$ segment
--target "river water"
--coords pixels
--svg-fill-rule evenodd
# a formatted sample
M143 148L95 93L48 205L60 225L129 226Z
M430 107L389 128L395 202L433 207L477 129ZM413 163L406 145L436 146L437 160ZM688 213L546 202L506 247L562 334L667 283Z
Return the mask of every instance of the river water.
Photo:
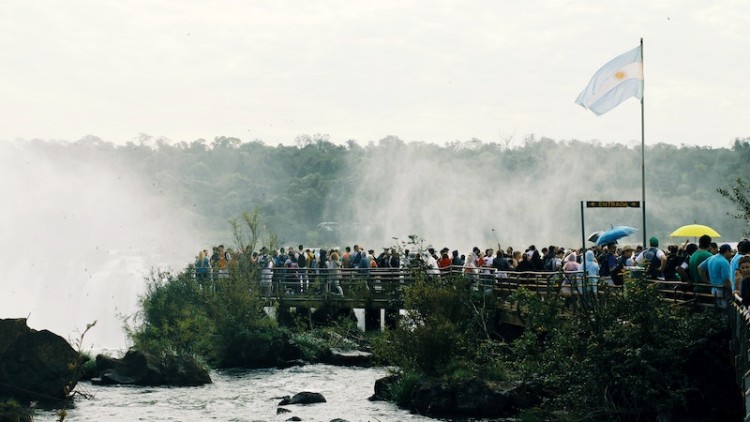
M212 371L211 376L214 383L198 387L178 388L162 387L98 386L85 382L78 384L78 390L94 396L90 399L77 396L65 420L74 421L284 421L296 415L304 421L329 421L338 417L350 422L361 421L434 421L435 419L413 414L388 402L367 400L373 394L375 381L387 374L385 368L350 368L316 364L286 369L230 370ZM326 398L327 402L308 405L288 405L282 407L292 412L277 414L278 404L283 396L290 396L303 391L319 392ZM34 415L34 421L56 421L54 410L37 410Z

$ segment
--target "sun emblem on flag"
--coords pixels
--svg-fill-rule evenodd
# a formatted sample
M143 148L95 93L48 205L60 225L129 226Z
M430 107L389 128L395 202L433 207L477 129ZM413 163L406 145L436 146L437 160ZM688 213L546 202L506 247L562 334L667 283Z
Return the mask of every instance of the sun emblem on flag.
M622 79L626 76L625 72L620 70L621 71L617 71L614 76L615 76L616 79Z

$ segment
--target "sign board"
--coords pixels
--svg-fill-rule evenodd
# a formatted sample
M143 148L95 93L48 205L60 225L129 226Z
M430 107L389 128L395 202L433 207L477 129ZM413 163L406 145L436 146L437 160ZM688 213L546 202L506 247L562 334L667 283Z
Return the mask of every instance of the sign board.
M640 208L641 201L586 201L586 207L589 208Z

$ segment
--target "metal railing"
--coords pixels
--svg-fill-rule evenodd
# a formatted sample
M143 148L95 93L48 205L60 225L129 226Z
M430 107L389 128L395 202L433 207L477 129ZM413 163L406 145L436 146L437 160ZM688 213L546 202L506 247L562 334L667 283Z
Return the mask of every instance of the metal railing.
M399 302L403 300L403 287L412 284L419 275L427 280L436 280L442 277L462 275L473 281L474 289L492 290L499 299L503 299L522 287L539 295L557 294L575 299L588 295L600 295L624 293L624 287L615 285L610 277L584 277L583 271L571 272L529 272L499 271L493 268L466 268L455 266L443 269L391 268L284 268L262 269L255 267L241 269L235 266L226 271L205 274L197 277L212 283L233 274L242 273L256 283L264 296L292 300L329 299L342 300L367 298L373 300ZM693 304L699 306L714 307L715 303L710 284L657 280L648 280L658 285L658 289L664 298L675 305Z
M735 381L742 393L745 412L744 421L750 421L750 312L743 302L741 297L735 293L732 298L727 308L728 314L728 320L731 337L730 344L730 349L732 354L736 377Z

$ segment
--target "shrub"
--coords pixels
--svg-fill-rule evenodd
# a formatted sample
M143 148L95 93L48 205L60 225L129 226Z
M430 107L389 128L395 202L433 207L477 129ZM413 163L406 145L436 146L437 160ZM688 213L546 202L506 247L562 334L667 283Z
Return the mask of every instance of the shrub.
M215 365L222 367L242 362L247 355L247 348L270 347L281 340L274 333L275 323L264 313L262 301L248 280L235 274L227 278L223 278L201 284L193 276L193 267L189 267L176 276L168 273L153 273L147 280L147 291L140 299L141 310L133 318L132 326L126 323L126 331L136 348L158 356L178 356L185 355L198 356ZM256 342L262 340L269 343L260 347Z
M473 280L460 276L445 276L437 278L425 278L422 272L416 272L416 283L405 288L405 315L395 329L387 332L373 344L376 355L386 362L397 366L407 373L420 373L428 376L449 377L477 376L491 366L495 377L502 373L496 368L503 363L485 351L489 344L499 343L492 336L497 311L491 298L474 289Z
M555 397L547 403L548 410L566 410L584 419L637 419L652 420L664 415L678 414L686 408L690 395L707 387L691 375L693 357L704 355L707 347L722 348L720 343L711 344L726 326L720 315L712 311L700 311L671 306L662 300L656 285L641 279L626 280L627 295L609 297L606 306L578 309L570 321L553 323L541 317L530 317L524 335L513 344L515 353L508 358L524 377L540 380ZM537 303L527 309L538 312L546 308ZM531 301L540 299L526 298Z
M391 384L389 389L390 399L394 401L398 405L404 407L408 406L410 402L415 388L422 377L420 374L413 372L405 372L400 374L397 380Z

